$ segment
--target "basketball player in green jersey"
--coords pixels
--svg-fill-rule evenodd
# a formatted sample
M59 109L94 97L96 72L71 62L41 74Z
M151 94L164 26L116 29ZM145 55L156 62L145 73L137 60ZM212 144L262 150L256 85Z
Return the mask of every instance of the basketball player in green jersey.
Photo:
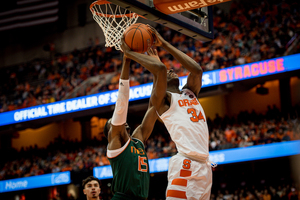
M101 191L100 184L100 180L92 176L90 176L88 177L82 181L83 191L83 193L86 195L86 199L89 200L100 200L99 196Z
M166 77L167 70L165 66L160 60L157 54L157 51L150 48L148 51L148 55L134 52L126 45L123 37L121 47L124 54L121 74L119 84L118 98L116 102L114 113L112 118L108 120L104 128L104 133L108 139L107 156L111 165L113 174L112 191L114 195L112 199L114 200L119 199L131 200L138 199L145 199L148 197L149 187L149 181L150 177L148 160L144 145L145 142L149 137L153 129L155 122L158 118L155 107L157 107L161 104L165 94L166 86L165 81L159 81L163 78L164 80ZM148 109L141 123L133 132L130 137L130 128L126 122L128 108L129 92L129 77L130 61L133 60L145 67L154 75L153 87L149 103Z

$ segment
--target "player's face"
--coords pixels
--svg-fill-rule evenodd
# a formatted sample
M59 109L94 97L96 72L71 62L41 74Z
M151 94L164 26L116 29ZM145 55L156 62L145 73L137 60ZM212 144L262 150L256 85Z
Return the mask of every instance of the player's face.
M178 75L172 70L174 69L171 69L167 71L167 79L168 81L172 79L178 79Z
M86 184L84 189L83 190L84 194L86 195L88 200L92 199L96 199L95 200L99 198L99 193L100 195L101 189L99 183L95 180L93 180L91 181Z

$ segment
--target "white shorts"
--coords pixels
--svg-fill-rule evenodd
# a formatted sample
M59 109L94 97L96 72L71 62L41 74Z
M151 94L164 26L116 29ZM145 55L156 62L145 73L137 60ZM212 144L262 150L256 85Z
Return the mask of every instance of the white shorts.
M187 158L180 154L177 154L171 158L169 162L168 179L168 184L166 194L166 200L177 200L181 199L196 200L209 200L210 198L212 183L212 173L211 164L208 162L200 162Z

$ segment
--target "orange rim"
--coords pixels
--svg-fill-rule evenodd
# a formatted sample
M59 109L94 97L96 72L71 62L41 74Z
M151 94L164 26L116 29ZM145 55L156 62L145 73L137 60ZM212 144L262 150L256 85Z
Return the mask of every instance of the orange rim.
M111 17L113 16L117 18L121 18L125 16L132 18L134 14L135 13L123 14L115 15L109 14L105 14L97 12L92 8L96 5L112 4L111 3L111 2L104 0L98 0L94 2L90 5L90 9L93 14L103 17ZM143 18L144 18L143 16L136 14L137 15Z

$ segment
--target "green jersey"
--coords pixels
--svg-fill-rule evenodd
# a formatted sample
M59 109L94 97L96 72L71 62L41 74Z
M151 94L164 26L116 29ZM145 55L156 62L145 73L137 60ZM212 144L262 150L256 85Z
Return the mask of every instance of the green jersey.
M112 158L108 158L110 162L112 169L113 174L112 191L114 194L118 192L134 197L139 198L148 198L150 176L148 160L144 145L139 139L132 138L126 148L117 156ZM120 199L116 197L115 199Z

